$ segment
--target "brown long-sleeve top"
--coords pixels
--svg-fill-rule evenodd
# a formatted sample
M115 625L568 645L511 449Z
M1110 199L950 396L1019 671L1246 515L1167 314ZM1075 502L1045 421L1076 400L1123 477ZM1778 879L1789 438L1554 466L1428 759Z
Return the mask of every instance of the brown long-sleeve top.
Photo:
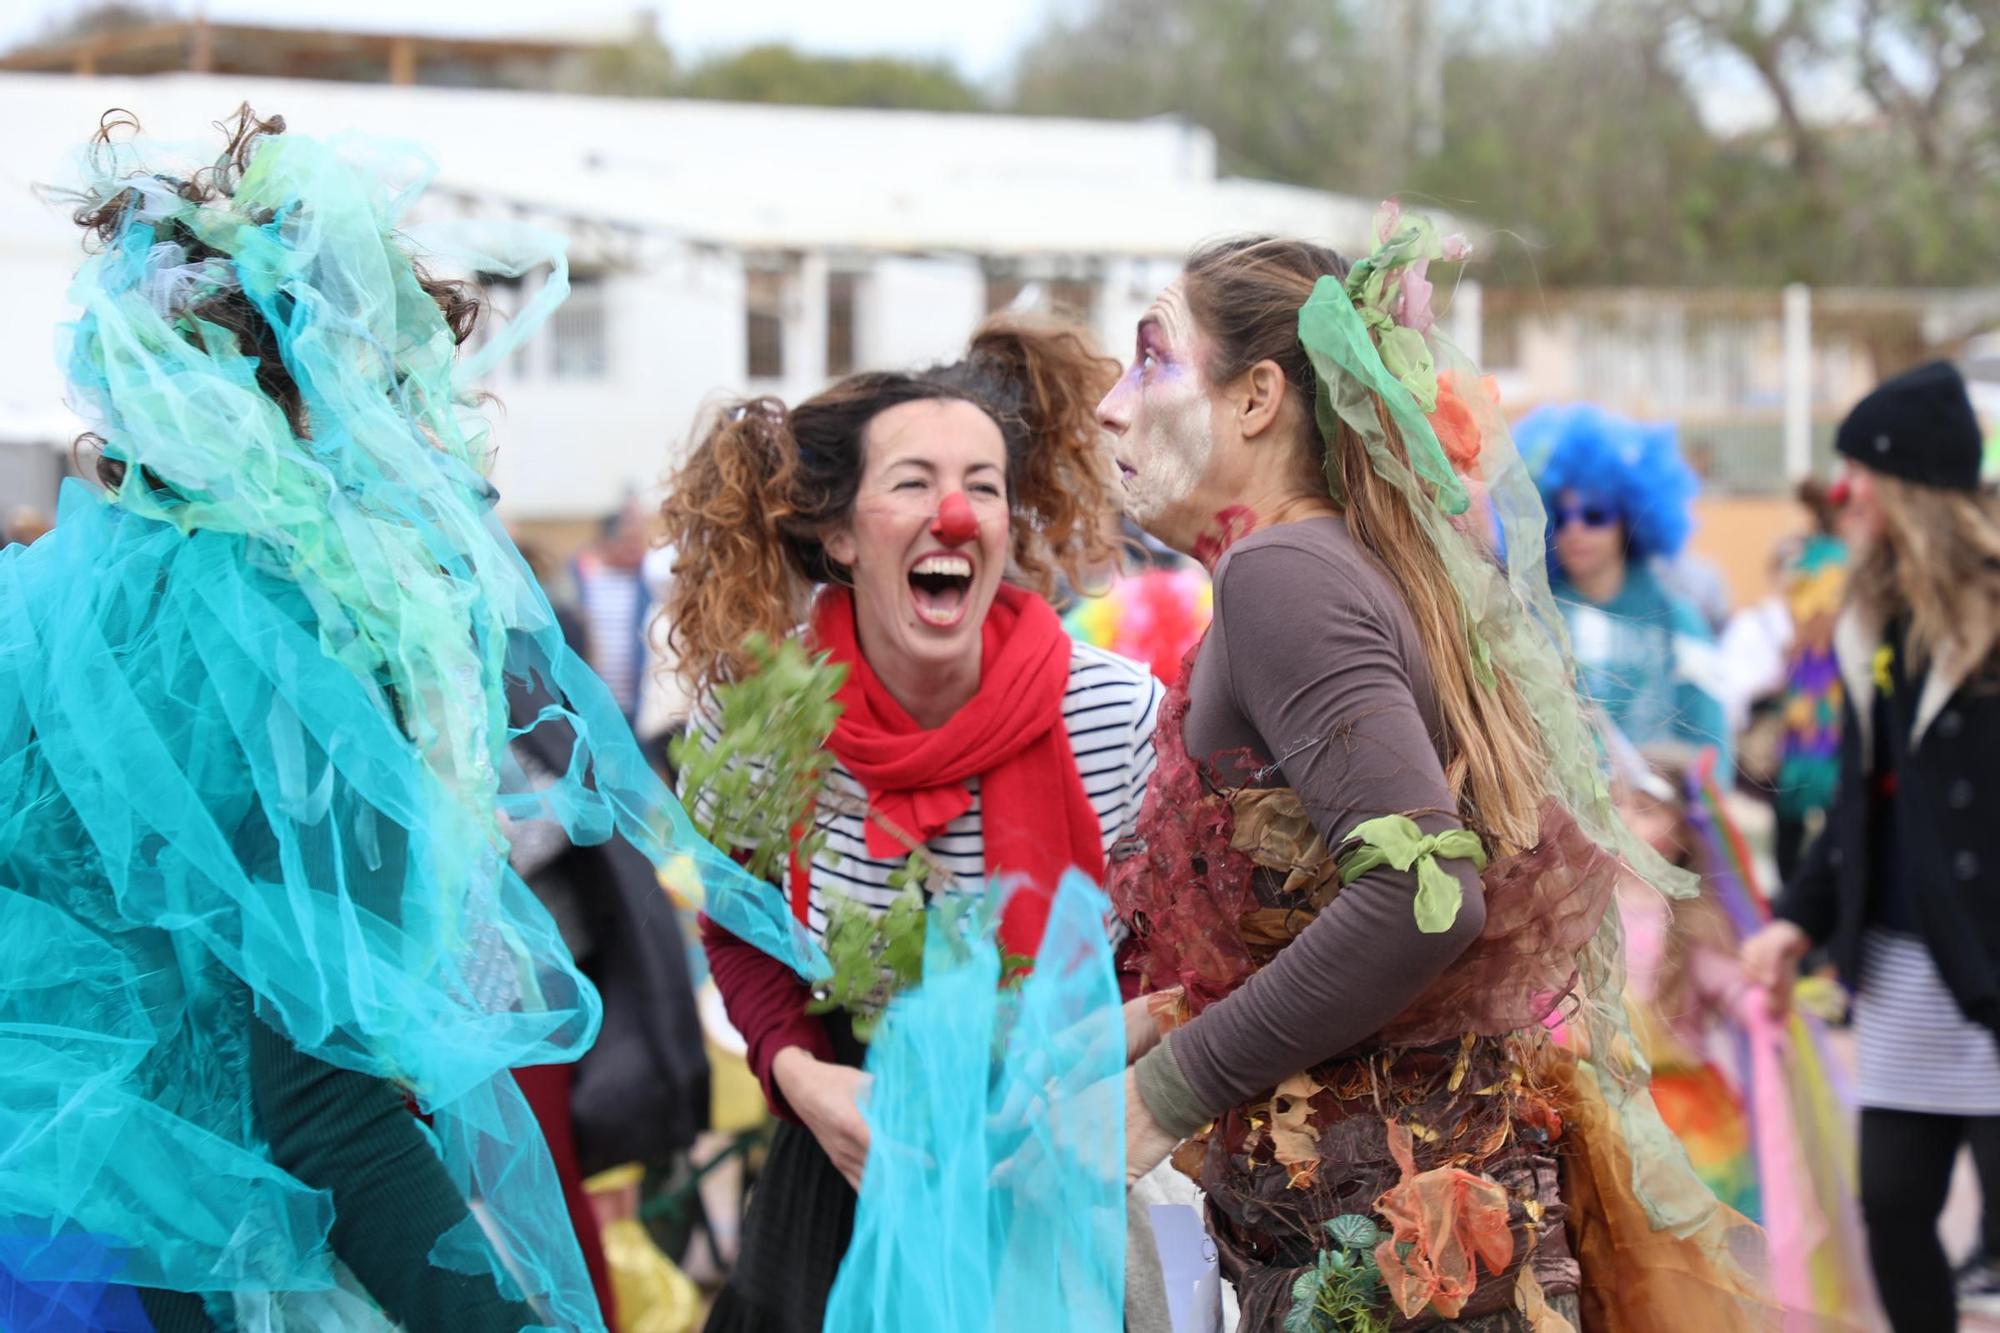
M1216 761L1223 785L1292 787L1327 846L1336 849L1358 824L1386 813L1406 814L1428 834L1461 826L1438 756L1442 727L1430 672L1408 610L1382 567L1351 536L1342 518L1327 516L1272 526L1240 540L1214 571L1214 620L1194 664L1184 731L1187 753L1198 762ZM1479 935L1486 920L1481 882L1470 861L1439 859L1463 886L1463 904L1450 930L1421 933L1414 917L1415 874L1382 866L1343 889L1271 962L1144 1057L1136 1070L1141 1095L1160 1126L1182 1137L1293 1074L1360 1045L1416 1000Z

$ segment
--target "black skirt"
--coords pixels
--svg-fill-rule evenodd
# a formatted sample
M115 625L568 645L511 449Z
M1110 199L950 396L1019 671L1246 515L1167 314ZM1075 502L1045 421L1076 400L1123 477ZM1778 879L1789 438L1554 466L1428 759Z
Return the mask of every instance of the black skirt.
M852 1238L857 1196L812 1134L801 1125L781 1121L747 1208L739 1256L728 1281L711 1310L704 1333L820 1333L831 1288ZM836 1057L842 1063L859 1066L866 1048L853 1039L849 1025L837 1015L830 1018Z

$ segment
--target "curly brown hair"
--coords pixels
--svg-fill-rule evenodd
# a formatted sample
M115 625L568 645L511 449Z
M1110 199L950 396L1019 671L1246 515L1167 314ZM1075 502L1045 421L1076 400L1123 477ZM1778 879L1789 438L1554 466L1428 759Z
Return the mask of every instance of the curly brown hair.
M138 180L163 184L184 200L201 206L232 197L262 140L287 132L283 116L259 117L246 102L215 126L226 142L215 161L185 179L156 172L127 178L109 193L87 193L77 198L71 219L84 230L86 251L106 249L123 233L141 199ZM229 331L244 354L255 359L258 388L282 410L295 437L310 435L305 400L283 359L281 343L268 321L240 288L206 292L183 309L167 312L168 323L192 330L197 322ZM412 258L412 266L420 286L436 303L456 343L462 344L471 336L483 308L478 288L469 282L433 278ZM138 134L138 118L123 108L106 110L90 143L99 178L110 177L102 156L120 134ZM205 242L179 218L164 225L156 241L180 246L189 264L213 258L227 262L230 256ZM105 440L91 432L77 439L72 453L96 452L95 473L101 485L115 492L125 479L126 463L103 452Z
M883 411L907 402L948 399L976 404L999 425L1006 448L1013 556L1009 579L1048 596L1063 576L1074 586L1116 561L1121 549L1108 516L1116 510L1094 407L1119 374L1116 362L1097 353L1082 329L1004 314L980 326L961 360L914 373L874 372L852 375L790 409L770 396L738 403L723 410L670 479L663 511L665 541L675 549L674 580L663 612L678 674L692 690L740 677L751 668L744 644L754 634L777 642L803 622L815 586L847 579L847 572L825 552L821 536L850 516L865 462L866 426Z

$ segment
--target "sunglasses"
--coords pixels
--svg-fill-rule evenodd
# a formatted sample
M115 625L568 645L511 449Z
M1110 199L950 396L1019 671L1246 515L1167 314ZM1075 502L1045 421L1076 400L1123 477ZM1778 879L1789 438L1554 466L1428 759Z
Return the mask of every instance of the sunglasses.
M1598 529L1615 525L1621 521L1622 515L1617 508L1603 505L1557 505L1552 512L1553 525L1558 530L1578 522L1586 528Z

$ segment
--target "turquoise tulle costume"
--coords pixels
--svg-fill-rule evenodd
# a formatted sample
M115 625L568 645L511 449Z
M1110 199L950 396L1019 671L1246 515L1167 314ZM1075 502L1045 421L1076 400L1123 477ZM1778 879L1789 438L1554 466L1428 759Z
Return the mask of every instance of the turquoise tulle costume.
M546 1148L509 1069L575 1059L595 1038L600 1008L545 911L508 866L504 819L552 816L580 843L621 831L659 862L679 855L706 879L742 874L700 840L641 757L608 691L565 646L551 608L493 514L485 432L469 387L535 329L567 288L561 238L508 226L396 234L430 167L412 148L374 141L262 138L233 192L196 204L156 174L168 149L109 146L91 155L87 198L128 200L116 237L78 273L65 354L76 406L127 470L115 496L69 482L51 535L0 556L0 1101L0 1311L41 1300L53 1327L144 1327L131 1288L197 1293L218 1326L282 1330L386 1326L328 1247L331 1201L278 1166L257 1127L248 1053L254 1021L325 1064L378 1077L405 1091L469 1213L428 1255L440 1270L490 1273L549 1328L602 1328ZM411 265L410 248L428 265L497 274L549 273L537 304L465 357ZM200 317L203 294L239 290L255 305L304 400L310 439L296 436L232 334ZM556 700L535 722L574 731L569 771L534 791L507 758L506 684L534 679ZM188 235L227 257L188 259Z

